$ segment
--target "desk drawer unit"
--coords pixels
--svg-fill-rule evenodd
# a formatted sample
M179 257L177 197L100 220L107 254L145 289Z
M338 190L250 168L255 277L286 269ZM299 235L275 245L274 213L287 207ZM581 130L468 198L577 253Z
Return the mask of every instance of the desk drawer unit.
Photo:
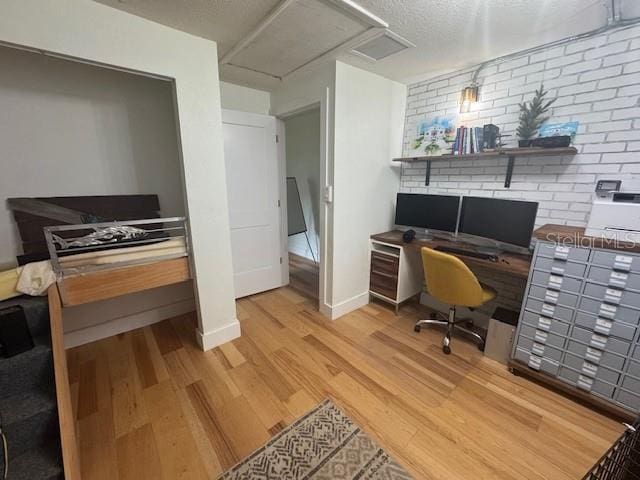
M371 255L371 272L373 273L390 274L397 277L399 268L399 257L378 252L372 250Z
M397 310L400 303L420 293L424 282L419 249L406 248L403 246L382 241L371 240L370 277L369 293L377 298L393 305Z
M608 402L636 413L640 411L640 255L623 251L565 246L539 241L536 247L522 308L512 358L517 361Z

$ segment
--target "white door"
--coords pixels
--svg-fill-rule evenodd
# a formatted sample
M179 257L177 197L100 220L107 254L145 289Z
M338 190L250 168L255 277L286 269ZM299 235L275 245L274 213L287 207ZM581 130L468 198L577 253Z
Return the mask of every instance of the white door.
M224 147L234 273L235 297L239 298L283 285L282 263L283 239L281 235L280 178L285 176L278 155L276 135L277 120L271 116L223 110Z

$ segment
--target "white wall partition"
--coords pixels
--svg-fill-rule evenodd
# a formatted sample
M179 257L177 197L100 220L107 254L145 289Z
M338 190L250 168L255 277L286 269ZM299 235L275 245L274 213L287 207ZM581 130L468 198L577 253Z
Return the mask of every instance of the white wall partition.
M401 84L337 61L336 68L335 110L334 184L333 241L333 314L334 318L368 303L369 272L369 235L389 230L393 226L394 199L398 183L398 171L391 168L391 159L401 153L402 132L398 125L398 119L404 117L405 86Z
M199 340L204 348L208 349L240 335L240 328L235 314L223 146L216 44L96 3L84 0L4 0L0 17L0 42L94 64L174 80L178 135L181 148L187 211L190 219L192 259L199 315Z

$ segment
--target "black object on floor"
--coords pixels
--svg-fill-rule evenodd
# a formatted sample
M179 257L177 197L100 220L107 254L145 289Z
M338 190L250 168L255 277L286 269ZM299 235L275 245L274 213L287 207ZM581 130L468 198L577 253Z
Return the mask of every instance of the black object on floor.
M41 479L50 480L64 478L63 472L55 387L47 297L31 297L23 296L0 303L0 309L19 306L25 316L27 329L32 335L33 348L8 358L0 358L0 412L2 416L2 428L8 442L8 479L13 480Z
M18 305L14 305L0 309L0 354L5 357L11 357L24 352L33 348L34 344L27 323L26 317L22 306Z

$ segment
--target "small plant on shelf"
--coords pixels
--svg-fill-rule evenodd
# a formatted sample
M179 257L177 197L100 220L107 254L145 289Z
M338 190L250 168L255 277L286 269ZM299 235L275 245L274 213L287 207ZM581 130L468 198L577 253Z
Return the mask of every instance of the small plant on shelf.
M545 97L548 93L541 84L539 89L535 91L535 95L529 103L525 102L520 104L520 108L519 125L516 130L519 140L519 147L525 147L530 146L531 141L537 133L541 125L547 121L549 117L544 115L549 109L556 99L546 100Z

